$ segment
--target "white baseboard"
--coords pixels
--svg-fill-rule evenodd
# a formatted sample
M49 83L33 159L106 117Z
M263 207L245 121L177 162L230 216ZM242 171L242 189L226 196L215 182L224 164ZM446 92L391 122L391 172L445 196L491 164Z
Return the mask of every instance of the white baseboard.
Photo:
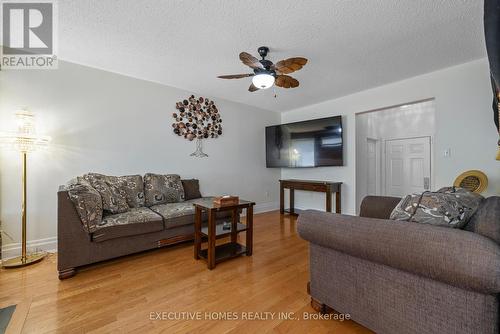
M57 237L48 238L28 241L27 244L27 248L28 252L36 251L41 250L49 252L55 252L57 249ZM11 243L2 246L2 260L6 260L21 255L21 243Z
M254 209L254 213L262 213L277 210L279 209L279 202L267 202L265 203L260 203L255 205ZM245 212L242 213L245 214Z

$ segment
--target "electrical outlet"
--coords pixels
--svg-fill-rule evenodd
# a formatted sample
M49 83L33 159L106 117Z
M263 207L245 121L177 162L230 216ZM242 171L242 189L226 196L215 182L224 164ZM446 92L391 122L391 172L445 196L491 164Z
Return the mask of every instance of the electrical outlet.
M444 153L444 157L450 157L451 155L451 150L452 149L449 148L445 149Z
M270 197L270 193L271 192L267 191L265 193L266 198L269 198Z

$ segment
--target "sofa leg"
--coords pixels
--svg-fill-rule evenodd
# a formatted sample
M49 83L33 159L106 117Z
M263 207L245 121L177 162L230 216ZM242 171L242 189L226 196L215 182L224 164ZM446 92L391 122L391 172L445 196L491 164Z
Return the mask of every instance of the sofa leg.
M320 313L321 314L327 314L334 313L334 310L327 305L320 302L312 297L311 298L311 306L315 311Z
M76 268L70 268L66 269L58 271L58 277L60 280L64 280L65 279L70 278L76 275Z

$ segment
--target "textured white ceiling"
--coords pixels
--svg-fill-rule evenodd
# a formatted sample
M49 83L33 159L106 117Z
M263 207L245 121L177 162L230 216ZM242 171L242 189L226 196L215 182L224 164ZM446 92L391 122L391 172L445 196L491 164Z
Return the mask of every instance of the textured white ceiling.
M334 98L472 60L485 56L482 22L482 0L321 0L307 1L275 0L271 1L257 0L248 1L232 0L168 0L65 0L59 2L59 52L62 59L165 84L212 96L219 97L275 111L284 111ZM216 75L249 73L249 69L240 63L238 53L244 51L257 55L256 48L262 45L271 47L270 59L274 61L293 56L306 56L310 61L302 70L293 74L301 83L299 88L286 90L276 87L277 99L271 89L252 93L247 91L251 79L227 80L217 79Z

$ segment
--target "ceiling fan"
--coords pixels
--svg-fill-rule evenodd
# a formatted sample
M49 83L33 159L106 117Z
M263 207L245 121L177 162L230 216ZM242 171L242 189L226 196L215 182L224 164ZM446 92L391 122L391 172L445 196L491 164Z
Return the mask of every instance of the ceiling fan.
M300 57L289 58L278 62L275 64L269 60L265 59L269 51L268 47L263 46L258 48L258 52L262 59L260 60L246 52L241 52L239 56L240 60L246 65L253 69L253 73L246 74L226 75L218 76L218 78L227 79L239 79L248 77L252 77L252 83L248 90L252 92L262 89L267 89L275 85L284 88L295 88L299 86L299 81L291 76L287 75L301 69L308 61L306 58Z

